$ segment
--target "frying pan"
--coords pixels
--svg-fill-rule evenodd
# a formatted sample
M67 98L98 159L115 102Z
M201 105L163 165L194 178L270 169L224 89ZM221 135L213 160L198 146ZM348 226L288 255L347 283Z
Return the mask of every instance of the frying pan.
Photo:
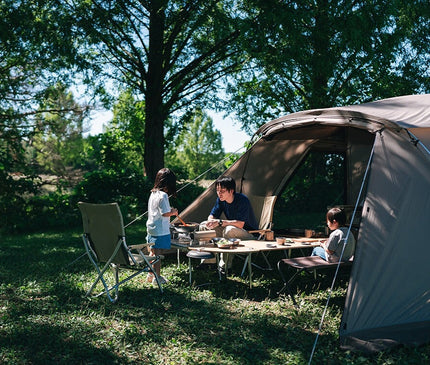
M199 224L194 222L186 222L187 225L179 224L175 224L170 226L177 232L180 233L187 233L194 232L199 226Z

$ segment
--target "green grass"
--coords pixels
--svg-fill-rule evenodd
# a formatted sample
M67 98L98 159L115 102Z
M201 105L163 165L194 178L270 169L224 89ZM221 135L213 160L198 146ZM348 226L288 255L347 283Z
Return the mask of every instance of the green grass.
M282 285L276 272L264 272L254 269L254 287L249 289L246 279L239 278L241 261L235 259L237 264L232 276L226 281L218 282L216 274L211 272L194 271L194 277L200 284L211 280L214 284L197 289L188 285L188 275L185 257L178 269L175 255L167 256L163 262L162 273L171 281L165 287L165 293L161 295L157 289L137 278L121 287L118 304L110 304L105 295L91 300L84 296L94 277L94 270L85 256L72 265L68 265L83 253L80 230L73 231L3 237L0 248L0 363L11 364L273 364L304 364L308 362L326 300L331 278L327 277L316 284L305 276L299 280L298 297L301 307L297 312L287 298L277 296L276 292ZM338 330L346 289L346 280L344 276L335 288L312 364L420 364L429 362L430 349L428 345L415 348L399 347L389 351L368 356L342 351L338 345ZM136 226L129 234L128 243L140 243L145 233ZM272 255L272 261L276 262L278 258Z

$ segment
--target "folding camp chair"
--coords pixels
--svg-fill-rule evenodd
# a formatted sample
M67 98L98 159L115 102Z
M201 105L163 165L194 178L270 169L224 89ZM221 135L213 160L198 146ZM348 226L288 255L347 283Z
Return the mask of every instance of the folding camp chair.
M142 250L150 244L144 244L127 246L126 241L122 215L117 203L103 204L94 204L79 202L78 206L81 212L84 230L83 237L84 246L90 260L99 274L89 290L87 291L86 296L90 296L99 281L103 284L105 290L94 296L99 296L105 293L110 301L114 304L118 299L118 294L119 286L135 277L141 273L150 272L154 275L160 291L163 292L160 280L155 271L153 265L161 259L161 256L149 256L144 254ZM107 281L113 281L107 278L107 271L110 266L113 270L114 276L114 285L109 286ZM119 269L133 270L133 274L128 273L120 282L119 277ZM110 294L114 289L114 296Z
M251 230L247 232L254 234L258 234L257 240L263 240L267 232L271 232L272 227L273 223L272 221L274 208L277 196L265 196L249 195L248 197L250 201L252 207L257 220L259 221L259 228L256 230ZM260 269L266 269L271 270L272 268L267 258L267 253L261 252L262 255L267 265L267 269L254 263L252 265ZM247 265L248 256L244 257L241 255L236 255L245 260L241 275L242 277L246 269Z
M248 196L255 215L259 223L259 228L256 230L247 231L253 234L258 233L258 240L264 239L266 233L271 231L273 223L272 221L274 208L277 196L261 196L252 195Z
M278 290L278 295L279 295L286 291L291 298L295 307L298 308L298 305L291 287L293 283L300 273L304 271L310 273L314 273L314 280L317 280L316 272L319 271L331 269L335 269L337 266L342 267L348 267L352 266L353 262L353 256L350 260L342 262L333 262L335 263L328 262L318 256L307 256L303 257L299 257L287 259L280 259L277 265L282 281L285 283L279 292ZM283 273L283 267L286 266L287 268L296 269L296 272L287 280Z

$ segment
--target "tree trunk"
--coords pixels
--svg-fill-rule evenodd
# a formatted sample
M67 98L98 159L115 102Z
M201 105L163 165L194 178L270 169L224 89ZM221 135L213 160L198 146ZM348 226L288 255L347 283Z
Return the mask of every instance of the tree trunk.
M328 5L327 0L321 0L316 2L315 26L311 36L313 48L313 52L311 62L311 73L310 88L311 92L309 100L309 108L311 109L329 107L331 101L328 96L328 81L330 73L330 57L329 46L330 48L329 30Z
M156 99L148 95L146 98L145 111L146 118L145 127L145 142L144 155L145 175L148 176L153 182L156 174L164 165L164 113L160 112L161 103L150 99Z
M148 68L145 95L145 142L144 157L145 173L153 182L159 169L164 168L164 125L167 115L164 110L164 106L162 94L164 78L163 69L164 60L163 49L163 41L165 25L164 0L153 1L149 19L149 38L148 61Z

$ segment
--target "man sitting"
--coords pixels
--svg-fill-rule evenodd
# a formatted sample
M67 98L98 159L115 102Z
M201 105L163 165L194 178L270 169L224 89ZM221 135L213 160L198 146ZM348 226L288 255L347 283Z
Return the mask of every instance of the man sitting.
M224 176L217 179L215 183L217 195L218 196L207 220L200 224L200 230L206 229L215 230L217 237L232 238L238 238L244 240L254 239L254 236L247 231L258 229L258 225L250 202L246 195L236 192L236 184L234 179L228 176ZM220 264L221 272L231 268L234 254L221 254ZM227 219L220 219L223 212Z

